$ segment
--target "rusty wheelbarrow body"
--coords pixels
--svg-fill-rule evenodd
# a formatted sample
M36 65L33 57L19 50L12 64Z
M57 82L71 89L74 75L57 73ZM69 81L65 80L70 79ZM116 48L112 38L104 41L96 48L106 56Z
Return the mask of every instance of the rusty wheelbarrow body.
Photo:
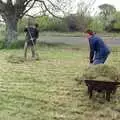
M107 101L110 101L110 96L112 92L114 94L115 93L117 88L120 84L120 82L111 82L107 81L109 82L105 81L100 81L96 80L98 81L92 80L85 80L86 86L87 84L88 90L89 98L92 98L93 93L93 89L94 90L98 92L104 92L105 93L105 97Z

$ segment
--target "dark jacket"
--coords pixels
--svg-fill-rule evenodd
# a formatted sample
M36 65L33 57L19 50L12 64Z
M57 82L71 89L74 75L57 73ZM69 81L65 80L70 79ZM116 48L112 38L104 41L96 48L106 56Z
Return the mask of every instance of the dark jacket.
M95 35L93 35L93 36L89 38L90 52L90 63L94 62L93 61L93 59L100 59L104 57L110 53L110 51L108 47L106 45L101 38Z
M24 29L24 32L26 32L26 37L29 39L31 39L31 37L35 39L37 39L39 36L39 32L37 28L32 27L28 27Z

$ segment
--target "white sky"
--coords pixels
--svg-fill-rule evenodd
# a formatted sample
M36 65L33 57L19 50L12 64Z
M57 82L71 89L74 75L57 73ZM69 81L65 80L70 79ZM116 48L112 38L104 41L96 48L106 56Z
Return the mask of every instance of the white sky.
M117 8L117 10L120 10L120 0L96 0L95 7L99 6L100 4L104 4L105 3L111 4L114 5ZM82 1L82 0L74 0L79 2L79 1ZM2 0L2 1L7 1L7 0ZM15 1L15 0L12 0L12 1ZM83 1L85 1L83 0ZM54 1L54 0L53 0Z
M98 6L105 3L107 3L113 5L118 10L120 11L120 0L96 0L96 1L93 7L93 8L96 8L94 9L93 14L94 14L94 12L96 12L96 11L99 12L99 9ZM37 13L38 11L37 9L34 10L33 8L32 10L30 11L30 13ZM84 0L71 0L74 1L74 2L76 4L77 2L84 1ZM7 1L7 0L3 0L3 1ZM85 0L86 2L87 0ZM15 0L12 1L15 1ZM51 1L54 1L54 0Z

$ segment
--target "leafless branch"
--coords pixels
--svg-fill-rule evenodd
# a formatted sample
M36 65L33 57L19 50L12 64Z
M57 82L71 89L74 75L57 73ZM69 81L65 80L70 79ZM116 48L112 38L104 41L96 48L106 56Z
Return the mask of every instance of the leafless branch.
M23 12L22 16L24 16L34 5L36 1L34 0L30 7L26 10Z
M32 17L30 18L35 18L33 15L25 14L25 16Z
M0 0L0 12L4 12L5 8L5 2L4 4L2 0Z
M42 3L43 3L44 6L47 11L54 17L61 19L64 19L55 15L49 10L44 1L40 0L35 0Z
M10 6L13 6L12 1L13 0L7 0L7 4Z
M24 6L27 7L27 5L32 1L30 0L24 2ZM34 0L34 1L35 1L36 0Z
M52 4L54 3L49 0L47 0L53 7L58 9L62 11L64 14L64 12L61 8L54 4Z
M4 4L2 0L0 0L0 4Z
M61 8L54 4L52 4L54 3L50 1L50 0L47 1L55 8L59 10L65 15L65 13Z

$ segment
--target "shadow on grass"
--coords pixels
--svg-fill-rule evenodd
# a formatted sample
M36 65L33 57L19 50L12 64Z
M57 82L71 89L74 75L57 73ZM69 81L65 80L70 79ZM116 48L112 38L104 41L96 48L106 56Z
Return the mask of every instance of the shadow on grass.
M70 47L71 45L63 43L50 43L44 42L40 42L37 44L41 47L58 47L56 48L61 47Z
M37 47L42 48L47 48L45 47L54 48L73 48L74 47L75 49L76 46L71 45L63 43L50 43L42 42L38 42L37 45ZM4 41L0 41L0 49L22 49L24 48L24 45L25 41L23 40L17 40L19 41L15 41L10 44L7 48L5 46L5 42Z

